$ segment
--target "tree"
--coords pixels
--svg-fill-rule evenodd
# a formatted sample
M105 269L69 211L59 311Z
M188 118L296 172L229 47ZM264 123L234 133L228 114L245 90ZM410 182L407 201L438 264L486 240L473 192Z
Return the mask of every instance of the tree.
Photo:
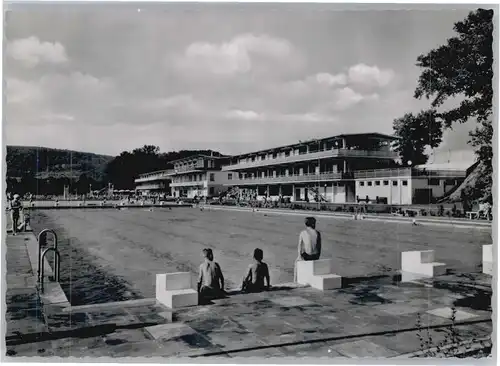
M487 201L492 202L491 192L492 178L492 160L493 152L492 145L493 129L492 125L493 95L492 81L493 77L493 10L479 9L470 13L466 19L455 24L454 29L457 35L448 40L447 44L432 50L428 53L417 58L417 66L423 69L418 81L414 96L418 99L424 98L431 99L431 111L437 111L449 98L456 98L461 101L458 107L438 112L434 112L436 120L441 122L442 128L451 128L454 123L463 123L472 119L477 121L477 127L469 133L471 138L469 142L475 149L476 155L479 162L481 176L480 183L481 189L468 190L475 196L471 200Z
M432 110L422 111L416 116L411 113L407 113L401 118L395 120L393 126L395 133L399 138L395 143L395 150L399 153L404 166L410 161L414 165L423 164L427 162L428 157L424 152L426 147L436 148L441 143L443 134L441 121L436 118L436 111Z

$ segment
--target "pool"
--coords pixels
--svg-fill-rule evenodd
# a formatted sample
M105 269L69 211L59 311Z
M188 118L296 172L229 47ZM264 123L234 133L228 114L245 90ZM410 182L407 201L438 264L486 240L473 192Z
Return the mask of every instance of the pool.
M155 297L155 274L188 270L196 274L202 260L202 248L212 248L217 262L221 265L228 288L239 287L246 268L251 263L253 250L258 247L264 250L264 260L269 265L272 284L293 281L293 267L297 254L298 235L303 227L303 217L298 216L229 211L211 211L192 208L157 208L153 210L138 208L124 210L114 209L81 209L50 210L35 209L30 217L35 233L45 228L54 228L58 234L61 257L61 285L72 305L79 305ZM336 273L346 277L366 277L394 272L400 268L400 251L434 249L437 260L445 262L456 271L478 271L481 260L481 246L492 242L490 230L457 228L442 226L413 226L406 223L359 221L336 218L320 218L317 225L323 236L323 258L333 258Z

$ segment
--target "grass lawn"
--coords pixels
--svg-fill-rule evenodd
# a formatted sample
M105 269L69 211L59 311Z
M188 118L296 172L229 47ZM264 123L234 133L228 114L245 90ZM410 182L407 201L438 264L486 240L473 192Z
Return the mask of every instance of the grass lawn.
M296 216L264 215L260 213L221 211L203 211L191 208L157 209L153 211L142 209L130 209L126 210L106 209L37 210L32 213L32 225L36 232L44 228L55 228L60 238L60 244L63 287L73 305L155 296L155 274L180 271L191 271L196 273L201 262L201 249L208 247L213 249L216 261L220 263L226 278L228 288L239 286L244 272L251 260L253 249L258 247L264 250L264 259L269 265L273 284L293 281L293 265L297 255L298 234L303 228L303 217ZM449 267L458 271L477 271L481 261L481 245L492 243L491 232L483 229L461 229L444 226L413 226L407 223L391 223L349 220L337 218L320 218L317 225L323 236L323 258L333 258L336 267L335 272L343 276L367 276L391 272L400 268L400 256L402 251L432 249L436 250L436 259L447 263Z

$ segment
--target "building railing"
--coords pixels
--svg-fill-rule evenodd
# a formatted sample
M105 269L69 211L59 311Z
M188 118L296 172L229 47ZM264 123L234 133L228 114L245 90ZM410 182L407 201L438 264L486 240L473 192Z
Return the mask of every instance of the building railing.
M411 177L409 176L417 177L421 176L430 177L445 177L462 178L466 177L466 172L462 170L428 170L424 169L404 168L396 168L392 169L383 169L365 170L357 171L353 172L354 178L358 179L369 178L401 177Z
M349 174L337 173L331 172L326 173L322 173L318 174L312 173L300 175L286 175L262 177L258 177L237 179L224 183L225 185L229 185L233 186L242 185L266 184L275 183L290 183L313 182L318 181L333 180L348 179Z
M392 159L398 158L398 154L392 151L382 150L376 150L372 151L368 150L333 149L321 150L314 152L304 152L297 154L286 156L278 156L275 158L251 161L247 162L240 162L221 167L223 171L239 170L265 166L301 162L328 158L351 157L365 157L369 158Z
M162 184L149 184L145 185L140 185L136 186L136 189L139 190L158 189L162 189L166 188L166 185Z
M139 178L135 179L135 183L138 183L152 181L160 179L169 179L170 175L173 171L174 170L167 170L165 171L149 173L142 175L139 176Z
M171 182L170 187L174 187L191 186L204 186L205 182L206 181L201 181L197 180L199 181L189 181L175 182Z
M177 167L173 169L170 173L178 173L185 172L196 171L200 170L205 169L205 168L204 164L193 164L195 165L190 165Z

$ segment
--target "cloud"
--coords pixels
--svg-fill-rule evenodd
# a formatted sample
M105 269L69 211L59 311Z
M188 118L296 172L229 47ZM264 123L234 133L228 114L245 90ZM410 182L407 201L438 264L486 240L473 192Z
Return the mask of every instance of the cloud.
M263 122L270 123L274 122L285 123L315 123L332 122L338 120L335 116L319 114L317 113L304 113L300 114L294 113L275 113L271 112L269 113L257 112L250 110L231 110L225 113L225 118L233 120Z
M18 39L7 43L6 51L7 55L13 59L21 63L28 68L32 68L42 63L56 64L60 64L68 62L68 58L64 46L57 42L52 43L50 42L42 42L36 37L33 36L28 38Z
M6 92L5 92L7 104L16 104L33 103L41 100L43 96L42 90L36 84L15 78L11 78L7 77L6 80Z
M348 87L344 87L346 88L338 89L334 90L333 94L334 96L334 100L332 104L333 108L337 110L344 110L352 107L358 104L363 101L377 100L379 98L378 94L363 95L359 93Z
M349 82L355 84L373 87L384 87L388 85L394 78L395 74L392 70L388 69L380 69L376 66L368 66L362 63L350 67L348 72Z
M120 100L120 94L110 79L101 79L91 75L79 72L73 72L68 74L55 73L51 74L45 74L41 77L30 81L14 78L7 78L6 103L7 124L42 124L49 120L54 123L72 121L81 121L87 125L98 124L117 123L113 114L113 105Z
M219 43L197 42L190 44L185 50L182 55L174 57L173 64L176 68L191 76L208 73L218 76L231 76L249 74L247 73L263 71L263 68L274 66L273 71L279 71L279 68L292 67L300 61L300 58L293 46L290 42L284 39L271 37L267 35L256 35L247 33L238 35L226 42Z
M345 74L340 74L334 75L327 73L320 73L316 74L315 79L318 84L325 85L330 87L338 85L346 85L347 83L347 78Z
M265 119L265 115L249 110L231 110L225 113L225 117L229 119L234 119L248 121L261 121Z
M74 116L63 114L47 114L42 116L42 119L48 121L73 121L75 120Z

